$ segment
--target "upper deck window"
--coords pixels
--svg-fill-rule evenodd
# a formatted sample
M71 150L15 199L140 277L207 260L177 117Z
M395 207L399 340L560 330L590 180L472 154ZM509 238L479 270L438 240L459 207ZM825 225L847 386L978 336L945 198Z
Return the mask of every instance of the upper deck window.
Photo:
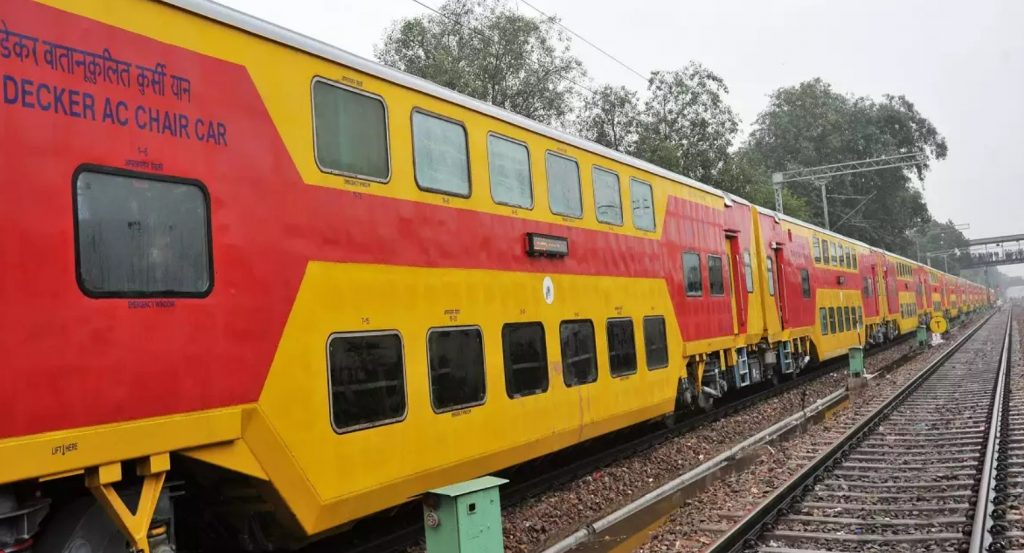
M196 183L177 182L123 174L112 174L87 170L78 173L75 181L76 251L79 286L90 297L200 297L208 295L212 287L212 267L208 200L204 189Z
M821 262L821 240L816 236L812 238L813 246L813 254L814 262L819 263Z
M322 170L383 182L390 179L390 165L386 106L380 98L317 78L313 84L313 108L316 161Z
M493 200L500 204L531 209L533 205L533 197L529 153L527 146L520 142L491 133L488 137L488 155L491 192Z
M653 192L650 184L631 177L630 182L630 188L633 216L633 223L635 228L648 231L654 231L656 227L653 198Z
M412 113L412 128L415 177L417 185L424 190L464 197L470 196L469 161L466 130L461 124L417 110Z
M580 176L578 164L575 160L547 151L546 158L546 165L548 186L549 204L552 213L575 218L581 218L583 214Z
M328 347L330 406L333 428L338 432L350 431L395 422L404 418L406 413L406 396L402 340L397 332L379 332L375 333L341 334L330 337Z
M822 261L823 265L830 265L829 257L830 246L827 240L821 239L821 245L823 254L822 255Z
M616 173L594 166L592 170L592 175L595 203L598 222L622 226L623 222L622 203L619 178Z

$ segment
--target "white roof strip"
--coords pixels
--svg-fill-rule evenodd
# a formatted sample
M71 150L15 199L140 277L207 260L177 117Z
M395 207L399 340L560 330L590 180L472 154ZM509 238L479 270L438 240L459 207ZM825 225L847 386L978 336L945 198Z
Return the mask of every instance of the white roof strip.
M340 64L393 83L437 97L584 150L589 151L659 176L725 198L724 193L718 189L600 145L571 135L514 113L448 89L429 81L366 59L334 46L251 15L209 0L161 0L166 3L202 16ZM750 206L749 201L733 196L733 200Z

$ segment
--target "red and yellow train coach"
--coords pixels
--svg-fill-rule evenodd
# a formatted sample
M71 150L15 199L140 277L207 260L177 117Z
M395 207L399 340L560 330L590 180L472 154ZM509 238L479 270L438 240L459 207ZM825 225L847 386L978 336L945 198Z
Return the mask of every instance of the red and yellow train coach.
M165 479L188 482L202 513L267 549L294 545L415 497L430 488L501 469L694 403L706 405L731 390L798 370L810 357L830 358L865 340L862 282L884 257L867 246L755 207L738 198L214 4L189 0L80 2L8 0L0 8L0 132L3 138L0 216L9 226L0 241L3 351L4 413L0 418L0 530L3 550L62 551L77 540L97 550L123 532L134 549L163 551L175 541Z

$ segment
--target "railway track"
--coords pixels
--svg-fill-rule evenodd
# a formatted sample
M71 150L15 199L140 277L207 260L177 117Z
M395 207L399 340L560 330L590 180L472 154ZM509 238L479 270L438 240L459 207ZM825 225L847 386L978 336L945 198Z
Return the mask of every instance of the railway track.
M643 451L692 430L719 420L761 402L802 386L846 367L845 358L838 358L777 385L740 396L706 413L693 414L671 426L655 423L641 424L585 443L536 461L530 462L500 474L511 482L502 488L502 502L504 506L517 504L554 487L587 475L602 467ZM370 521L367 527L354 529L344 534L323 539L302 549L300 553L394 553L404 551L413 546L422 538L423 533L421 509L418 504L408 504L393 511L389 516ZM906 335L893 342L868 350L867 355L872 356L906 343L912 336Z
M939 551L969 552L1004 551L1007 544L1020 549L1024 546L1024 519L1006 508L1024 495L1024 388L1012 395L1008 367L1012 318L1008 310L999 312L959 342L889 399L860 407L865 413L846 433L714 544L709 552L811 553L869 551L906 552Z

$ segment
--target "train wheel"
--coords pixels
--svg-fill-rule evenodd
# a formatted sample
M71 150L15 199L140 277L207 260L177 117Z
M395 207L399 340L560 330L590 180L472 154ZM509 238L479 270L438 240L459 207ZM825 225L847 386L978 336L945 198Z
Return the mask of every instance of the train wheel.
M96 500L91 497L83 497L60 507L53 508L33 548L33 553L132 553L132 548L128 541ZM171 521L173 516L169 497L165 492L160 498L156 511L150 537L150 553L172 553L176 551ZM127 504L134 505L138 500L138 489L123 495Z
M714 407L714 398L707 394L702 390L697 397L697 404L700 409L706 412L711 411Z

